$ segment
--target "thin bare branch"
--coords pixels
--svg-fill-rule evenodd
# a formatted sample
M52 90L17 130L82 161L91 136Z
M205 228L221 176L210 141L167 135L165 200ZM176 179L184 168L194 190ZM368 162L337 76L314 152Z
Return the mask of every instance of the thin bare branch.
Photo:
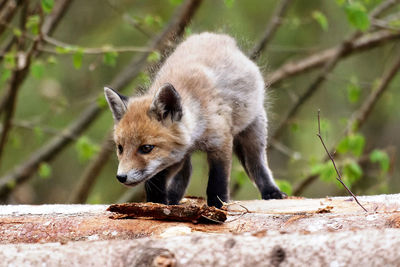
M382 95L383 92L388 89L388 86L400 69L400 55L395 62L389 70L384 74L378 87L376 90L371 90L370 94L358 110L353 113L344 133L347 134L352 131L356 129L360 129L367 119L371 113L373 108ZM299 195L310 185L319 177L316 175L310 175L301 182L294 190L294 195ZM335 146L329 151L334 151ZM325 161L328 159L326 157Z
M250 59L255 60L259 57L261 53L272 39L275 33L278 29L281 24L282 20L284 17L292 0L283 0L278 2L278 4L266 29L263 36L260 41L256 45L249 54L250 54Z
M65 138L65 135L68 134L75 136L79 135L91 125L98 117L104 109L96 103L92 103L87 109L83 111L80 117L65 128L64 135L55 137L38 150L33 152L30 157L0 179L0 199L5 202L9 194L15 186L27 180L35 171L41 162L53 159L71 142L71 138ZM171 40L177 36L181 36L186 26L190 21L202 1L200 0L186 0L182 5L177 14L173 15L173 18L162 34L156 37L149 46L152 49L162 50L168 46L168 40ZM131 80L137 76L145 64L147 59L148 53L143 53L138 57L133 59L129 65L112 81L111 86L114 90L119 90L127 85Z
M364 206L359 202L357 198L352 192L346 185L343 181L342 178L342 177L337 167L333 157L329 151L328 150L325 144L321 135L320 124L320 110L318 110L318 133L317 135L321 142L328 156L332 163L337 174L337 176L336 178L352 196L360 207L366 212L368 212Z
M53 8L51 14L47 15L46 19L43 23L41 30L42 34L46 36L52 35L55 29L58 25L60 21L64 16L67 12L69 7L73 1L74 0L56 0Z
M283 80L293 76L301 74L320 67L335 56L340 48L340 44L338 46L321 51L297 61L288 62L273 72L267 74L267 78L269 85L275 85ZM386 30L381 30L376 32L364 35L356 39L349 45L349 49L345 51L340 57L342 58L362 52L369 49L372 49L378 46L385 44L389 41L400 39L400 31L395 32Z
M376 7L370 14L370 18L374 19L375 18L379 17L381 15L386 11L393 7L395 5L399 3L400 3L400 0L388 0L386 1L385 1Z
M2 34L6 28L5 24L9 23L11 21L15 14L19 5L18 1L14 0L10 0L5 3L3 8L1 9L0 10L0 22L2 22L2 24L0 24L0 35L2 35Z

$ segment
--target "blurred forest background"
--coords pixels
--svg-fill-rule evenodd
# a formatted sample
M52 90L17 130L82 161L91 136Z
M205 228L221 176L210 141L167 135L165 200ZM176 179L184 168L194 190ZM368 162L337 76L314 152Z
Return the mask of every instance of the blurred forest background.
M258 63L269 85L267 106L269 118L269 163L280 186L288 194L309 197L323 197L327 195L347 195L346 191L336 182L336 175L317 136L317 110L321 109L321 131L328 148L332 152L347 184L357 194L396 193L400 191L398 148L400 144L400 78L397 74L400 67L400 1L392 0L249 0L245 1L235 0L84 0L0 0L0 109L1 121L0 144L0 198L3 203L110 203L125 201L139 201L143 199L143 186L129 189L121 185L115 178L117 163L114 145L109 139L113 121L103 96L103 86L108 85L129 96L146 88L158 66L178 42L191 34L206 31L226 33L234 37L244 52ZM231 177L232 199L249 199L260 198L258 192L235 159ZM187 195L205 196L208 169L204 154L198 153L193 156L194 171Z

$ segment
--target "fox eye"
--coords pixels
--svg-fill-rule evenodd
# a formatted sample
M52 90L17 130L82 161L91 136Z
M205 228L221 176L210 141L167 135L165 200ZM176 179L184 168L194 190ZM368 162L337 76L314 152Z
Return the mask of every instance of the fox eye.
M123 152L123 148L122 145L119 144L117 147L119 155L120 154L124 153Z
M153 150L154 146L155 145L151 145L145 144L147 145L143 145L139 147L138 152L141 154L147 154L151 152Z

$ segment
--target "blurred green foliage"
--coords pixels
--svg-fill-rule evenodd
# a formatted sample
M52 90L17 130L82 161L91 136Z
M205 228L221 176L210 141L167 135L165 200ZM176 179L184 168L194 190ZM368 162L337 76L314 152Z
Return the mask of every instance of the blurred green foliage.
M19 95L15 121L30 122L31 128L16 123L11 131L0 170L4 174L26 158L31 152L45 144L55 134L61 134L62 129L80 115L89 104L95 101L101 107L107 106L101 89L117 75L137 52L129 51L115 51L119 47L146 47L150 36L155 36L168 23L174 10L181 4L182 0L159 1L155 0L141 1L113 0L102 1L88 0L73 2L52 36L61 43L47 45L40 59L32 63L30 75L23 85ZM342 133L351 114L357 109L390 64L393 54L398 52L398 42L389 42L384 46L355 55L340 62L316 95L311 98L300 111L280 140L290 151L286 153L272 149L268 156L270 165L278 184L285 193L291 195L294 187L309 174L320 175L320 180L305 191L304 196L324 196L328 194L346 194L342 187L332 187L336 180L336 174L330 162L323 163L325 153L315 134L317 130L316 110L321 109L323 116L321 123L322 135L329 146L338 143L335 156L345 181L357 193L391 193L400 191L399 170L390 171L391 158L386 149L389 146L399 147L400 90L390 90L385 93L366 124L360 131L343 137ZM268 80L268 74L290 60L298 60L318 51L335 46L356 30L365 32L372 28L368 14L381 0L360 0L312 1L296 0L290 7L288 13L266 52L261 55L258 64ZM23 186L32 190L21 190L19 201L29 203L48 203L65 202L91 159L98 153L100 143L112 125L111 113L106 111L94 125L53 161L42 162L33 180ZM261 37L275 7L279 1L263 1L205 0L189 28L185 30L186 35L205 31L224 32L234 37L244 52L249 51ZM269 132L273 132L297 97L307 88L315 76L315 70L285 80L269 89L266 105L269 117ZM88 203L115 202L127 189L119 184L115 178L117 161L115 155L105 166L89 198ZM207 176L207 164L203 153L195 153L193 157L193 176L187 194L205 196ZM237 199L259 198L259 194L235 158L232 169L231 185L238 184ZM3 56L0 71L0 88L5 88L18 61L17 50L13 49ZM123 92L128 95L138 92L137 88L146 88L150 82L150 74L144 70ZM30 35L38 36L41 19L39 15L33 13L25 22ZM53 0L32 1L31 6L39 3L46 17L56 4ZM4 42L11 35L21 37L22 29L15 26L8 30L8 35L0 36L0 42ZM163 56L155 50L147 58L148 62L157 62ZM394 89L400 87L400 80L397 76L390 87ZM388 23L393 27L399 27L398 19ZM366 163L377 163L365 169ZM97 53L89 53L90 48L96 49ZM393 11L400 12L398 7Z

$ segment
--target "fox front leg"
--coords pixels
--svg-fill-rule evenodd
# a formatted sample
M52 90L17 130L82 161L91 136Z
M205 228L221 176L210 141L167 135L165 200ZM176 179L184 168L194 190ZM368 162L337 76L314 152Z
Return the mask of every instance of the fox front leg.
M229 202L229 180L231 168L231 153L231 146L229 146L230 149L226 149L225 151L211 152L207 153L209 168L209 177L207 189L207 204L210 206L214 206L218 208L221 208L223 204L222 202Z
M168 204L167 192L167 188L168 170L163 170L150 179L145 182L146 200L148 202L159 203L164 204Z

